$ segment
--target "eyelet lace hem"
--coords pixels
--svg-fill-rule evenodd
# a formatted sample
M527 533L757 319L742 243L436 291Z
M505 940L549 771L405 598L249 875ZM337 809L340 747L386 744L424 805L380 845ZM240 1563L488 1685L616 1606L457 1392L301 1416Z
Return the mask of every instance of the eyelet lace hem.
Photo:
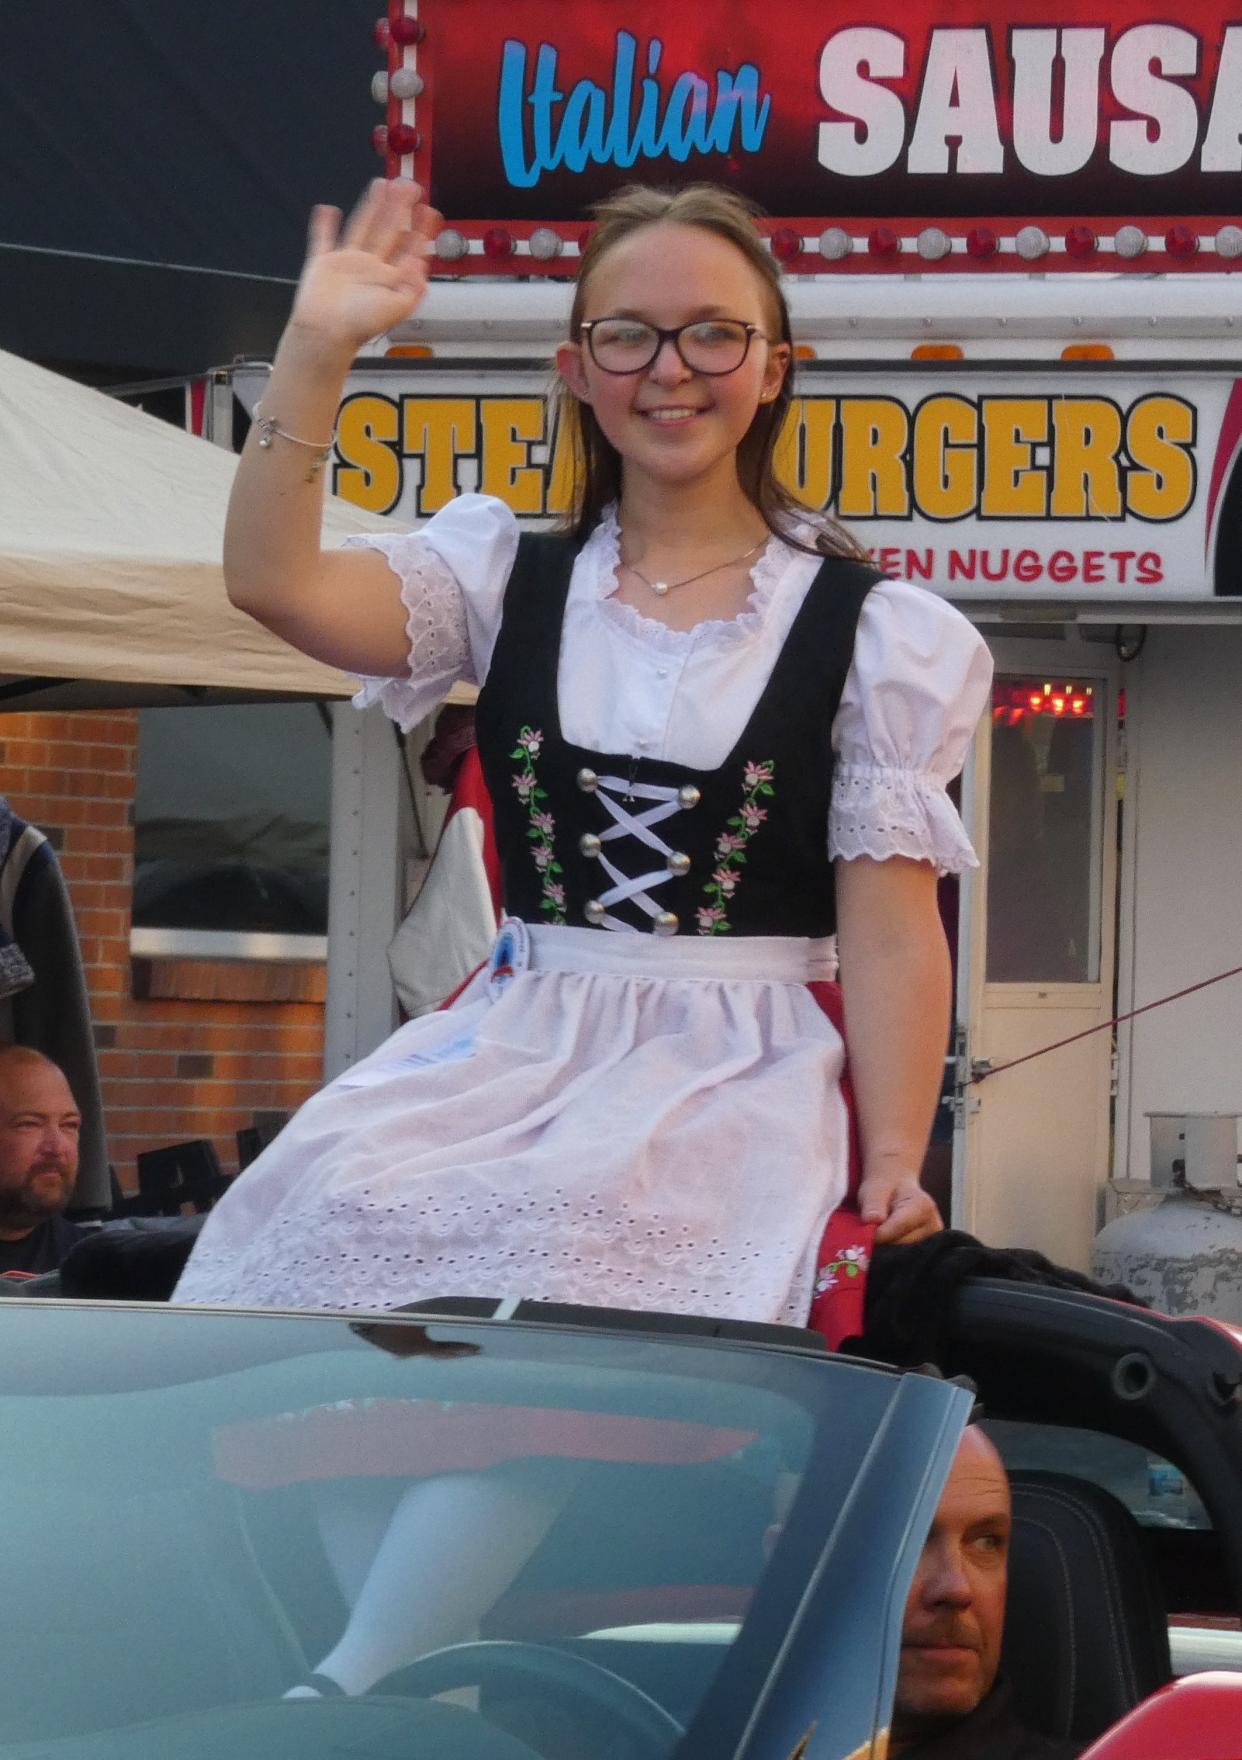
M687 630L673 629L615 597L616 573L620 563L620 533L615 504L606 509L585 548L595 566L597 598L604 615L636 639L670 653L683 654L689 646L722 645L745 639L759 631L790 565L800 553L774 535L769 539L750 570L751 588L745 608L732 619L708 619Z
M957 874L979 865L977 858L943 783L932 772L843 764L835 769L829 823L829 856L846 860L868 857L879 861L899 856L934 863L939 874Z
M391 535L357 534L346 539L344 547L367 547L382 552L400 583L400 595L406 610L406 632L409 643L408 674L389 678L366 677L352 701L356 708L365 709L377 703L407 733L428 713L427 686L460 680L475 682L462 589L448 565L433 548L410 533Z
M216 1259L199 1251L192 1259L175 1300L195 1304L243 1301L252 1306L374 1311L447 1294L525 1297L609 1306L753 1317L776 1306L770 1317L804 1324L810 1301L806 1254L797 1243L764 1237L729 1241L704 1237L685 1223L663 1220L625 1204L611 1214L589 1194L495 1195L480 1204L477 1192L438 1190L432 1200L376 1201L365 1195L332 1198L276 1217L251 1248ZM787 1265L788 1288L778 1294L773 1287L773 1253Z

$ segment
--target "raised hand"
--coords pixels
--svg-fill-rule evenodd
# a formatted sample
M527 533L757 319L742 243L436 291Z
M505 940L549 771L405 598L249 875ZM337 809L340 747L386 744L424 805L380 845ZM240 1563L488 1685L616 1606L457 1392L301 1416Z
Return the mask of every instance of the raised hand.
M420 187L404 179L376 179L342 227L339 209L318 205L311 214L307 256L296 294L290 321L291 327L351 354L410 315L422 299L428 279L428 244L438 227L440 216L423 202Z

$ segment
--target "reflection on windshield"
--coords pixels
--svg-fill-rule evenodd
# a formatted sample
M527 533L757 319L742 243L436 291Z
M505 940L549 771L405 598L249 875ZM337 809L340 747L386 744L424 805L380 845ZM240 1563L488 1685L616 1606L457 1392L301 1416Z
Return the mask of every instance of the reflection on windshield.
M401 1325L168 1312L78 1314L45 1309L11 1318L1 1375L0 1576L15 1594L0 1655L2 1760L242 1760L343 1755L511 1760L673 1755L737 1636L768 1553L778 1508L822 1453L860 1457L889 1396L889 1379L845 1367L813 1377L819 1405L802 1398L806 1365L767 1354L518 1328ZM285 1698L321 1666L355 1697Z

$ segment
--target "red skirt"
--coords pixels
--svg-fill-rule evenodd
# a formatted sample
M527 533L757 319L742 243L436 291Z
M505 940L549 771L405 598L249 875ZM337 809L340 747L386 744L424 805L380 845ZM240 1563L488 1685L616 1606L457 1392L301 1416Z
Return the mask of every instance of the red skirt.
M862 1335L867 1274L877 1225L863 1222L857 1204L862 1175L861 1142L848 1062L841 1077L841 1090L848 1117L849 1159L847 1194L841 1205L830 1215L820 1244L814 1293L808 1323L810 1329L823 1335L830 1349L838 1350L845 1339ZM841 989L837 982L812 982L807 986L844 1041L844 1015Z

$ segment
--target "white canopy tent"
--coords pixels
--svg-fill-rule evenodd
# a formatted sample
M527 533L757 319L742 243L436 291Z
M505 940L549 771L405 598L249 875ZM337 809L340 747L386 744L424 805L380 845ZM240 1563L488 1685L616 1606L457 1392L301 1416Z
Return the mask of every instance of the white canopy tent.
M354 688L346 676L301 655L229 604L223 585L221 550L225 510L236 461L231 453L98 392L0 351L0 677L85 680L132 688L170 686L217 690L340 697ZM391 529L384 520L329 496L324 521L325 541L338 542L351 531Z
M305 657L231 606L224 591L221 554L226 505L237 460L232 454L119 401L0 351L0 708L75 708L242 699L340 698L352 693L353 680ZM111 1202L87 996L78 976L76 1006L65 997L66 1046L44 1044L73 1074L87 1122L76 1202L99 1209ZM341 500L328 499L323 530L330 545L354 530L385 529L385 522Z

